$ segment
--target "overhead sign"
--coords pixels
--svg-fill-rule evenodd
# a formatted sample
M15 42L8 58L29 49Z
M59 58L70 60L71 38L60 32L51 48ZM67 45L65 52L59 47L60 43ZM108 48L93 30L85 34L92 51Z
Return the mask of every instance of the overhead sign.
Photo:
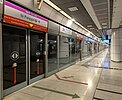
M46 18L42 17L41 16L27 10L18 6L7 1L5 1L5 7L4 18L4 22L11 24L12 24L24 27L33 29L45 32L47 32L47 26L48 20Z
M76 32L75 33L77 37L75 38L78 40L83 40L83 35L80 34Z
M69 29L63 26L60 26L60 32L63 33L67 34L68 35L72 35L72 30Z

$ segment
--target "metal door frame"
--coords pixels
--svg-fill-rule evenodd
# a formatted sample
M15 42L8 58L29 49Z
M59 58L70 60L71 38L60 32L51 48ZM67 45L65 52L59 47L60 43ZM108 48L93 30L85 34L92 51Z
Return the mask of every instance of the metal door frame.
M47 33L47 35L50 35L56 36L57 42L57 69L54 70L49 72L48 67L48 36L47 37L47 74L46 72L47 76L45 77L47 77L59 71L59 36L60 35L56 34Z
M28 55L27 51L28 53L27 42L27 29L25 28L19 27L17 26L4 23L1 25L4 26L2 25L7 26L20 29L25 30L26 40L26 81L16 85L7 89L3 90L3 96L5 96L18 90L26 86L27 86L27 76L28 62ZM3 66L4 68L3 64L2 63L2 74L3 74ZM3 56L2 56L2 59L4 58L3 57ZM2 60L2 62L3 63L3 60ZM3 84L2 87L3 89ZM3 50L3 46L2 49ZM3 55L3 52L2 53L2 54ZM2 32L2 34L3 34L3 33ZM2 36L3 38L3 35ZM0 53L1 53L1 52L0 51ZM2 80L3 82L3 79Z
M43 32L30 29L28 31L28 78L27 76L28 80L27 78L28 82L28 85L40 80L41 79L45 77L47 72L47 67L46 69L47 63L47 56L46 58L47 54L46 50L47 44L46 46L47 40L46 41L47 37L47 33L45 33ZM44 47L45 47L44 54L44 60L43 58L44 62L44 67L45 71L44 74L42 74L38 76L31 79L30 76L30 66L31 68L30 63L30 42L31 42L30 38L30 34L31 30L33 32L37 32L39 34L44 34L45 38L43 39L45 40Z
M0 59L0 100L3 98L3 46L2 41L3 43L2 38L2 23L0 21L0 56L1 54Z

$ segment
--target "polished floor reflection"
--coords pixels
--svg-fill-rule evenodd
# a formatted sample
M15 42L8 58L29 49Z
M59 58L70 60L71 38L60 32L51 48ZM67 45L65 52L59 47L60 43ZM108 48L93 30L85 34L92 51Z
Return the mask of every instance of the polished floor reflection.
M34 100L32 99L39 100L73 100L71 99L78 100L122 100L122 72L121 67L122 63L118 63L112 62L111 63L109 53L107 48L106 50L102 51L97 54L91 56L73 65L68 68L61 71L47 78L41 80L36 83L35 83L30 86L23 89L4 98L4 100Z

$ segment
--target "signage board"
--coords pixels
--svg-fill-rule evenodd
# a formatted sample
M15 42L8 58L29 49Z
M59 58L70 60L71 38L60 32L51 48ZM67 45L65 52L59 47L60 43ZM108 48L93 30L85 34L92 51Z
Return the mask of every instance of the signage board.
M72 35L72 30L69 29L63 26L60 26L60 32L68 35Z
M7 1L5 1L5 6L4 19L3 21L10 24L14 24L15 25L24 27L33 29L45 32L47 32L47 26L48 20L46 18L42 17L41 16L34 13L23 8L11 3Z
M80 34L76 32L75 33L77 37L75 38L78 40L83 40L83 35Z

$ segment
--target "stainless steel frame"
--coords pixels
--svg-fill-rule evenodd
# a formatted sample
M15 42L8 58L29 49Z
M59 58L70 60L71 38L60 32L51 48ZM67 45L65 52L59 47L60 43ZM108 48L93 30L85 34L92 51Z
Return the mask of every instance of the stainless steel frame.
M51 35L57 36L57 63L58 63L57 69L54 70L55 70L47 73L47 77L59 71L59 35L56 35L56 34L50 34ZM47 67L48 67L48 61L47 61ZM47 60L48 60L48 55L47 55ZM47 48L48 49L48 48ZM48 50L47 51L48 51Z
M3 57L2 54L3 56L2 46L3 48L2 43L2 23L0 23L0 100L3 98Z
M23 82L17 85L7 89L9 89L3 90L3 96L9 95L7 95L18 90L24 87L27 86L27 80L25 82ZM27 54L27 50L29 49L27 48L27 30L25 28L17 27L18 26L8 25L8 24L2 24L6 26L10 26L11 27L22 29L26 31L25 34L26 34L26 72L27 72L27 66L28 66L28 62L27 59L28 59L28 54ZM2 64L2 76L3 76L3 64ZM3 62L3 60L0 61L1 64L1 61ZM2 82L3 82L3 78L2 78ZM1 40L0 43L2 43ZM27 76L27 73L26 73L26 76ZM2 85L2 88L3 88L3 85ZM3 53L1 55L3 55ZM1 38L2 36L0 37ZM2 40L2 39L1 39ZM0 45L1 46L1 45ZM3 48L2 48L3 49ZM1 53L1 52L0 52ZM3 59L3 58L2 58ZM2 84L3 84L3 83Z
M57 53L58 65L58 72L59 70L59 51L60 39L59 41L60 36L58 34L57 39Z
M29 84L33 83L41 79L44 78L44 74L40 75L34 78L32 78L32 79L30 78L30 31L33 31L39 33L39 31L36 31L36 30L28 30L28 70L27 71L28 71L27 81L28 80L28 86ZM45 43L46 43L46 40L45 40ZM46 62L46 61L43 61ZM45 36L46 37L46 35ZM45 58L44 59L45 60ZM41 34L41 33L40 34ZM46 38L45 39L46 39ZM46 47L46 46L45 47ZM45 67L46 67L46 66Z
M48 33L46 33L45 38L45 49L44 53L45 57L45 77L49 76L48 75Z

